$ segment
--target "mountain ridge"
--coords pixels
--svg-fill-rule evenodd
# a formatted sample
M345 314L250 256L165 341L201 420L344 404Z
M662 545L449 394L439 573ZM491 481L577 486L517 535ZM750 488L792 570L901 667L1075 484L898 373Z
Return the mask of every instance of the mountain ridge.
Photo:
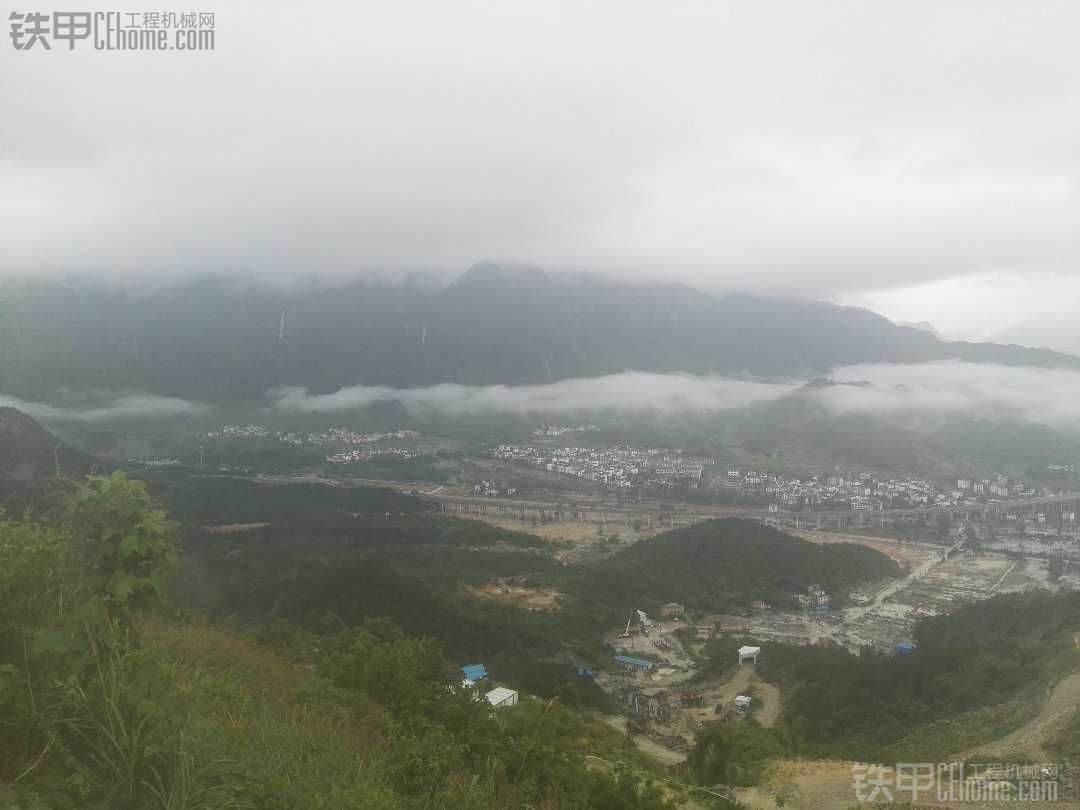
M942 341L924 330L898 325L868 310L822 302L728 293L716 297L679 283L632 284L586 274L562 274L482 263L443 287L358 279L330 287L287 290L227 277L201 277L139 294L106 283L55 282L5 283L0 290L6 311L0 319L0 392L28 400L44 400L60 391L135 389L221 404L261 401L267 389L298 384L320 394L357 384L409 387L446 383L522 385L633 370L815 378L838 366L865 363L910 363L956 359L976 362L1080 369L1080 356L1012 345Z

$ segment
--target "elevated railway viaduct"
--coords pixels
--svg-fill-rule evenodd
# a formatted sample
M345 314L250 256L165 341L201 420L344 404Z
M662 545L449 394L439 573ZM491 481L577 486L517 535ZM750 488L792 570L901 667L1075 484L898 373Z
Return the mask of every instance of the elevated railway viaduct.
M648 527L672 528L690 525L709 519L736 517L762 521L770 525L806 529L842 529L881 527L898 522L925 524L942 515L969 520L1003 520L1007 514L1034 518L1040 512L1046 515L1049 525L1060 524L1064 513L1080 511L1080 492L1060 495L991 502L975 505L937 506L898 509L870 510L773 511L744 508L715 508L680 505L679 511L664 509L662 504L630 504L601 508L511 499L458 496L438 496L439 507L444 513L459 515L496 515L525 520L591 522L629 525L637 521Z

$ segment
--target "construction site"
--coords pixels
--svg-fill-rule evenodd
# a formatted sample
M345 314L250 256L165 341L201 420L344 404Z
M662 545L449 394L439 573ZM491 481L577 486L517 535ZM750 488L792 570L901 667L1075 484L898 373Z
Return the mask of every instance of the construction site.
M736 723L751 715L766 728L774 723L782 707L779 689L756 676L754 661L741 658L719 677L703 677L700 666L707 642L726 634L761 642L804 644L834 643L857 653L867 648L901 655L915 649L911 634L918 619L945 613L964 603L990 598L995 594L1032 589L1080 589L1080 566L1067 566L1055 575L1048 559L966 548L963 540L954 537L947 546L844 535L819 538L807 531L802 538L822 542L865 542L905 565L905 575L869 585L839 601L819 590L794 595L801 609L774 609L763 602L743 615L721 614L694 617L670 604L664 620L656 621L634 608L625 625L608 633L603 640L616 651L612 671L596 675L596 682L614 697L622 711L618 721L629 734L645 738L651 746L664 748L674 762L685 756L695 731L712 723ZM841 602L845 606L834 608L831 601Z
M694 658L684 646L678 632L687 626L682 615L672 616L663 621L652 621L643 611L635 611L624 627L607 635L604 641L617 651L613 671L597 673L596 682L615 699L622 713L608 722L642 742L667 763L678 762L685 758L697 730L710 724L738 722L751 713L765 726L774 725L780 709L779 690L755 676L753 660L738 665L733 676L702 677Z

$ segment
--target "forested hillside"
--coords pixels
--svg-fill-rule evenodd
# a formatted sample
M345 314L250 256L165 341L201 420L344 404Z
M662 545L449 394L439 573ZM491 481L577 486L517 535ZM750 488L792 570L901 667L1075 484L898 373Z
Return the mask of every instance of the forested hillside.
M758 598L781 605L811 584L825 587L840 601L858 584L899 574L897 564L873 549L849 544L816 545L750 521L721 520L662 534L594 563L566 566L556 560L549 545L532 535L498 529L484 523L417 512L423 502L388 490L309 488L241 482L219 493L230 522L257 524L236 532L208 531L206 517L215 513L217 479L176 474L165 488L158 479L154 485L184 520L186 573L180 580L182 602L219 616L240 616L258 623L285 621L308 632L355 625L369 618L389 618L410 634L437 637L457 660L481 659L496 662L510 683L546 697L558 695L575 704L605 707L605 697L594 685L577 677L570 660L603 662L610 653L599 644L599 637L636 608L651 609L670 600L708 611L745 608ZM477 598L467 589L510 576L561 594L557 611L530 611ZM302 497L310 503L291 514L279 514L280 504ZM346 499L367 504L366 513L356 515L334 503ZM243 505L243 512L232 512L234 502Z
M153 496L165 502L176 519L194 526L211 526L223 524L240 524L288 520L299 521L343 513L353 515L376 515L421 512L429 507L418 498L384 488L336 487L321 483L292 482L286 483L265 482L225 475L197 475L184 471L141 471Z
M28 509L49 509L61 494L68 489L69 477L79 478L99 463L91 457L72 448L40 426L37 422L14 408L0 407L0 508L10 513L19 514Z
M52 523L0 522L0 782L0 806L14 810L195 810L199 808L351 810L504 808L513 806L663 810L672 792L650 784L650 767L620 735L552 701L524 697L518 706L496 713L462 686L458 663L447 660L437 640L409 636L387 619L325 628L315 644L288 644L279 632L273 644L292 653L289 661L233 629L178 615L168 605L168 583L179 567L176 527L149 499L142 485L117 474L88 481L70 501L66 519ZM586 767L585 752L614 769L610 774Z
M918 623L913 636L919 647L913 654L892 656L868 653L857 656L839 648L766 644L759 672L787 688L783 722L809 755L889 759L888 750L916 730L978 708L998 705L1025 693L1039 697L1062 674L1080 669L1080 651L1072 638L1080 624L1080 592L1053 594L1040 591L1005 595L966 606L949 615L926 618Z
M358 281L335 286L283 289L224 278L206 278L139 291L90 282L6 282L0 290L0 392L26 399L46 399L61 391L140 390L215 403L256 402L277 385L302 385L322 393L358 383L407 387L439 383L506 384L540 383L633 370L639 371L811 376L838 365L868 362L912 362L948 358L1016 365L1080 367L1079 358L1047 351L989 344L945 343L925 331L895 325L872 312L822 303L733 295L714 297L682 285L632 285L589 276L563 276L480 264L449 285Z
M948 478L972 469L1009 469L1019 476L1045 470L1047 464L1062 459L1073 459L1080 451L1080 440L1066 429L1029 422L999 410L989 413L954 413L919 410L876 412L869 408L839 413L829 408L817 394L823 390L862 387L857 384L840 384L827 380L818 380L776 401L758 403L731 415L731 431L745 450L767 456L798 445L816 457L877 470L897 470Z
M856 544L817 544L797 539L754 521L724 518L669 532L638 543L606 559L578 567L568 572L583 607L592 611L656 606L673 600L691 608L712 612L750 606L757 599L779 606L791 603L793 593L805 591L809 585L818 585L842 600L856 585L900 574L898 564L876 550Z
M702 783L755 784L776 760L852 760L866 762L981 761L969 753L978 746L999 740L1038 716L1051 688L1080 669L1080 651L1073 638L1080 623L1080 593L1029 592L1003 595L964 607L952 614L923 619L916 626L917 651L903 655L885 655L870 650L858 656L836 646L764 643L755 674L778 686L784 697L779 724L765 729L752 716L739 724L712 724L698 732L688 762L690 773ZM1046 742L1056 755L1075 763L1080 716L1067 717ZM729 669L737 647L753 639L724 636L708 644L706 674Z
M85 474L94 463L93 458L73 449L41 427L37 422L14 408L0 406L0 475L11 479L25 481L46 476L73 475Z

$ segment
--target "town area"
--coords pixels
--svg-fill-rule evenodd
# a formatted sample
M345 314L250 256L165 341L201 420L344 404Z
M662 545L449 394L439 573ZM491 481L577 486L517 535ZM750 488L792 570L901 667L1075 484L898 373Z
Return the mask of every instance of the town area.
M644 490L704 489L736 501L763 507L772 512L830 510L875 511L939 506L950 507L1021 500L1061 494L1056 489L1011 479L1007 474L995 474L993 478L957 478L954 483L934 482L920 477L891 477L869 471L823 476L793 477L756 469L718 469L716 458L694 457L664 449L627 446L607 447L552 447L535 444L501 444L489 451L495 459L593 483L613 491ZM1076 511L1068 511L1063 520L1076 524ZM1058 466L1049 470L1071 473L1071 468Z

